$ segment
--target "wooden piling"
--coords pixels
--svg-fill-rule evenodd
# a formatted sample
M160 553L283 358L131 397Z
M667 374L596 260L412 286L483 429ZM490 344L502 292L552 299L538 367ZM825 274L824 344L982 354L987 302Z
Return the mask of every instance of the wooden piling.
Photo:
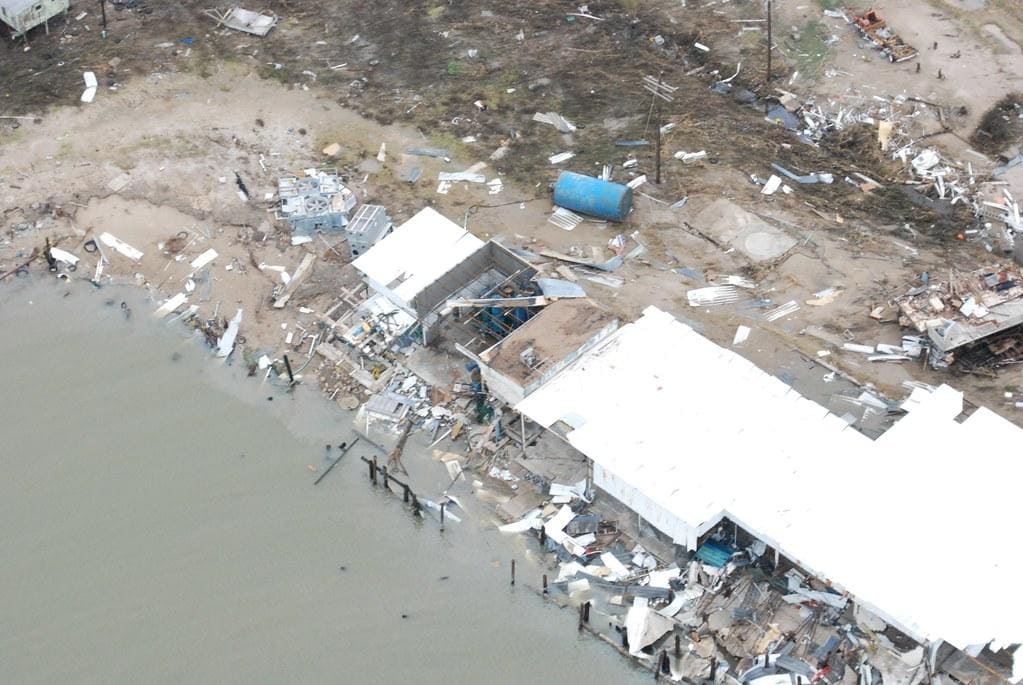
M516 561L513 558L511 561L511 585L514 586L515 584Z
M544 595L548 595L548 576L545 574L543 574L542 579L542 591Z
M681 638L677 633L674 637L674 643L675 655L676 659L681 659Z
M440 529L442 533L444 531L445 523L445 515L446 503L440 503Z
M590 602L583 602L579 607L578 630L582 631L589 620L589 612Z
M388 470L385 464L382 468L383 482L383 487L389 490L389 483Z
M377 472L378 468L376 455L374 456L371 463L371 468L370 472L372 484L377 486Z
M410 488L406 483L403 487L403 502L407 504L410 500Z
M285 364L286 369L289 379L290 385L294 385L295 381L290 361L287 355L284 355L283 357Z

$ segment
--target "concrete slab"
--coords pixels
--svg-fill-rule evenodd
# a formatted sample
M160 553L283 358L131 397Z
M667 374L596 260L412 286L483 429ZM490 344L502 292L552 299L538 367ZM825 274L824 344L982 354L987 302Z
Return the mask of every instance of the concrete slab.
M771 261L783 255L795 246L797 241L782 231L772 226L762 219L726 199L719 199L712 203L701 212L693 222L696 228L710 236L720 243L735 249L752 261L757 262Z

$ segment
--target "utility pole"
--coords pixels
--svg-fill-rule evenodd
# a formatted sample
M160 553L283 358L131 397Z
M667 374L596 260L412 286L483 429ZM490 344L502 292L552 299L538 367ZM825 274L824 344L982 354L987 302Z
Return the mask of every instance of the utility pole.
M102 17L102 28L101 37L106 39L107 35L107 19L106 15L105 4L106 0L100 0L101 13Z
M661 180L662 136L661 131L661 123L660 102L658 99L656 106L656 115L655 119L656 133L656 148L655 183L660 186Z
M655 126L656 130L656 158L655 162L656 178L655 182L659 185L661 181L661 114L660 105L661 101L668 102L673 102L673 93L678 89L660 80L662 73L656 78L649 76L644 76L643 83L643 88L652 94L651 109L656 108Z
M772 54L773 50L772 11L772 0L767 0L767 56L766 79L767 83L769 84L772 78Z

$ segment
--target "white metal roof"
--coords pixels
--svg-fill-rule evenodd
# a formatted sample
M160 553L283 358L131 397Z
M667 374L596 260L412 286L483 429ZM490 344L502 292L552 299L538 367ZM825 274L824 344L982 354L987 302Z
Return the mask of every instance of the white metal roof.
M920 640L942 639L960 648L994 641L1004 644L1023 642L1023 538L1020 534L1018 492L1023 479L1023 460L1018 453L1023 430L983 408L961 423L954 420L962 411L962 394L944 384L933 392L915 391L906 405L911 412L875 442L732 351L721 348L665 312L649 306L641 319L620 329L603 344L521 402L517 408L546 427L562 420L576 428L568 434L569 443L700 533L727 515L809 570L851 593L860 603Z
M431 208L424 208L353 262L354 266L368 278L386 287L406 306L418 294L448 271L484 245L482 241Z

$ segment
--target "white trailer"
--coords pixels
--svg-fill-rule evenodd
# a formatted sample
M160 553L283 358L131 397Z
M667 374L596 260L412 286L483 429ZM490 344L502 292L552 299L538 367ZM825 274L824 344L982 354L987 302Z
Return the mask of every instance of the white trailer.
M48 20L61 13L67 13L71 0L0 0L0 21L10 27L13 39L24 35L33 28L41 24L45 26L48 34Z

